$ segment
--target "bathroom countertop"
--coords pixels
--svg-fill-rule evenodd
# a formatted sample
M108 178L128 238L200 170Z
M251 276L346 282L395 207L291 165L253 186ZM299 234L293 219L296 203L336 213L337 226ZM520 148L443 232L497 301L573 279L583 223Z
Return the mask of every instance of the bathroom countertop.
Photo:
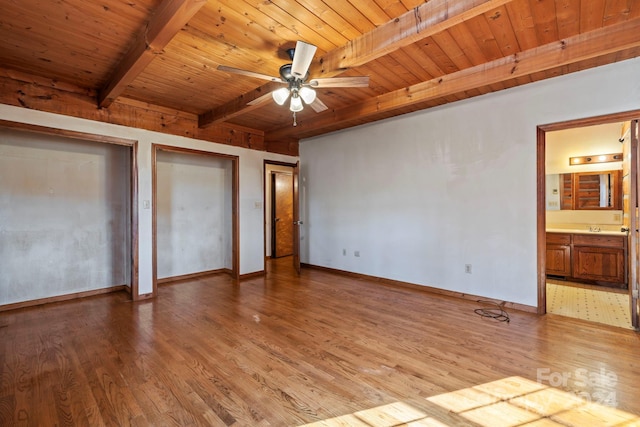
M627 231L613 230L589 231L589 229L571 228L547 228L545 232L556 233L561 233L584 234L593 234L606 235L625 236L629 233L625 232Z

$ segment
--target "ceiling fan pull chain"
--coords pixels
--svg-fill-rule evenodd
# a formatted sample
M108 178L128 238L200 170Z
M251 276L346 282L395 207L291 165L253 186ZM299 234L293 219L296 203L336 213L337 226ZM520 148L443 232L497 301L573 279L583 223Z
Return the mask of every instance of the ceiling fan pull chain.
M297 112L293 112L293 126L295 127L297 126L296 113Z

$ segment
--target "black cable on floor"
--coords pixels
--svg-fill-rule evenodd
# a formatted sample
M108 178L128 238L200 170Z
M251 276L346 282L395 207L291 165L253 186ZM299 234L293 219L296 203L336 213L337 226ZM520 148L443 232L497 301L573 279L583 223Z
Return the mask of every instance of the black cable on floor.
M492 318L501 322L510 322L509 314L504 310L504 306L505 302L498 304L492 301L488 301L478 300L477 302L484 304L488 304L494 306L489 308L479 308L474 310L475 313L483 317Z

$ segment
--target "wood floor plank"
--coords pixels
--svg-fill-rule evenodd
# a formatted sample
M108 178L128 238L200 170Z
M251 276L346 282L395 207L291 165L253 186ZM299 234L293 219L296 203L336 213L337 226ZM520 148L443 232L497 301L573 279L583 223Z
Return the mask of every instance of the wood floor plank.
M480 425L489 417L504 424L530 422L534 425L568 425L608 417L617 422L638 422L640 391L636 384L640 374L640 337L634 331L558 316L509 311L510 323L479 317L474 311L479 303L307 268L297 277L287 258L269 261L267 276L236 283L225 274L161 285L157 299L132 303L124 292L0 313L0 425L265 426L326 425ZM615 397L615 408L588 404L579 397L606 394ZM606 378L615 380L603 388L601 382ZM550 395L555 405L544 406Z

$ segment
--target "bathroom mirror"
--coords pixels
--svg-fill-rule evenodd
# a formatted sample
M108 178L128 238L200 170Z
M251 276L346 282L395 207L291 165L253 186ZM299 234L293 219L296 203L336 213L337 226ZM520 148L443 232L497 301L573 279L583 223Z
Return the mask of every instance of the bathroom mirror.
M547 175L547 210L622 210L622 182L620 169L610 171L588 172Z

